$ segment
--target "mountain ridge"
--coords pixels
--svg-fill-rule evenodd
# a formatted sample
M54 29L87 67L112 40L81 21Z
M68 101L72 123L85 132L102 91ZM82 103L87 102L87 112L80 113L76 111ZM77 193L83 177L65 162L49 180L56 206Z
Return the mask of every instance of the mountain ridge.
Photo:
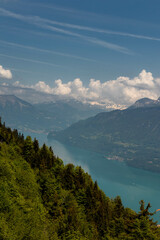
M156 100L155 100L148 98L144 98L137 100L134 104L127 108L129 109L145 107L155 107L160 106L160 98L159 98Z
M134 107L128 108L124 110L117 110L109 112L104 113L100 113L93 117L78 122L72 125L68 128L62 131L56 133L52 132L47 136L50 138L54 138L61 142L73 145L78 147L87 149L99 152L104 154L110 158L114 159L121 159L129 165L132 166L145 169L147 170L160 172L160 120L160 107L156 102L153 107L153 103L150 107L143 107Z
M0 114L3 120L4 121L13 128L17 128L21 131L30 131L47 132L52 129L56 130L60 130L65 128L77 121L94 115L102 111L101 107L94 106L87 104L82 103L76 100L66 100L68 101L60 100L55 100L51 102L48 102L36 104L32 104L25 101L19 98L14 95L0 95Z

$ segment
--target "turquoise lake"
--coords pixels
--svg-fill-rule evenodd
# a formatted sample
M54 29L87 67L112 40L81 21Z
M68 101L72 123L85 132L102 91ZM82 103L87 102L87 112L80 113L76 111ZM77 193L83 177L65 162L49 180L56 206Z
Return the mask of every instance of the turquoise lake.
M125 207L129 207L135 210L135 211L139 211L139 202L142 198L146 204L150 202L152 207L151 210L153 212L160 207L160 174L147 171L130 167L128 167L125 163L111 160L107 160L106 156L101 154L81 149L67 145L65 145L55 140L48 141L46 135L39 134L27 133L30 135L37 138L42 145L45 142L48 146L52 146L54 153L60 157L64 162L65 164L69 163L73 163L75 165L80 165L87 172L91 175L93 180L97 180L99 186L105 193L105 194L111 198L113 198L119 194ZM156 212L158 213L153 218L160 223L160 212Z

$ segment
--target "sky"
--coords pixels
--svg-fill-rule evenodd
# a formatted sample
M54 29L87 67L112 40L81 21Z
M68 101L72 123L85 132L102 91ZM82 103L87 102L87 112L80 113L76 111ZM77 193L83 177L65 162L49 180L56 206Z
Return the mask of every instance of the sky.
M97 104L113 105L115 108L120 107L128 106L141 98L146 97L157 99L160 95L160 13L159 15L160 4L160 0L91 0L56 0L52 1L32 0L0 0L0 94L5 94L13 92L13 94L23 93L23 89L33 90L40 93L52 94L67 97L72 97L79 100Z

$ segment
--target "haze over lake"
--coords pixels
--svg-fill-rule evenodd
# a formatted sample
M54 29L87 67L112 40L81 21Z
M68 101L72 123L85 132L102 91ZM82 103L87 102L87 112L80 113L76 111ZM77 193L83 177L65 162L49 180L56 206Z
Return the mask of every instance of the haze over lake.
M159 203L160 195L160 189L159 185L160 179L160 174L147 171L130 167L125 164L126 163L111 160L107 160L106 156L101 154L81 149L67 145L65 145L55 140L48 141L46 135L42 134L25 133L25 136L30 135L37 138L42 145L45 142L48 146L52 146L54 153L60 157L64 162L65 164L69 163L73 163L75 165L81 165L83 169L91 175L94 181L97 180L99 187L104 191L106 195L112 198L117 197L115 196L120 195L123 203L125 207L129 207L136 211L139 211L139 202L142 198L147 205L149 201L152 207L150 212L153 212L160 207L160 201ZM153 218L159 222L160 222L160 215L158 212Z

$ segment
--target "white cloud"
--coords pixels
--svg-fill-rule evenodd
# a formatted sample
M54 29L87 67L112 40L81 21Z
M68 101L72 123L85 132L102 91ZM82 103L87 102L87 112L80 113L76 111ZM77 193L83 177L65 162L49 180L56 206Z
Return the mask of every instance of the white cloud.
M83 85L83 82L78 78L72 81L65 83L60 79L56 80L53 87L49 86L49 85L42 81L39 82L34 85L28 86L21 85L19 82L14 83L14 86L25 87L31 88L39 92L54 94L65 97L69 97L77 99L82 101L89 102L92 104L96 104L110 106L114 108L120 108L131 105L137 100L141 98L148 97L148 98L157 99L160 95L160 78L154 78L151 72L147 72L146 70L142 70L140 74L136 77L132 78L121 76L114 80L110 80L102 83L100 80L91 79L87 87Z
M43 81L39 81L36 85L35 83L35 86L32 86L30 87L34 88L38 91L48 93L52 93L52 90L49 85L48 85L44 82Z
M4 69L2 65L0 65L0 78L11 79L12 79L12 74L10 70Z
M53 93L57 94L58 95L67 95L71 93L71 89L70 88L71 82L66 83L68 84L64 84L63 85L62 80L59 79L55 81L56 87L52 89Z

